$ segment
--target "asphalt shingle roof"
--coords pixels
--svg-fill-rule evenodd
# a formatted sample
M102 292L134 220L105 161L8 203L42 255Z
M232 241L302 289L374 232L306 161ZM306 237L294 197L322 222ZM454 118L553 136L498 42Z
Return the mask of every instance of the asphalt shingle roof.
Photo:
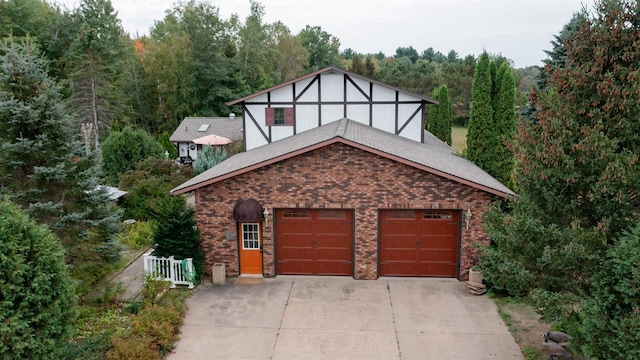
M201 137L212 134L228 138L234 141L238 141L243 139L243 122L242 118L237 117L233 120L228 117L186 117L181 123L170 137L170 141L175 142L189 142ZM201 132L197 130L202 126L206 124L209 125L208 129Z
M511 190L473 163L456 154L452 148L430 133L425 131L425 143L418 142L351 120L345 118L271 143L242 153L237 154L175 188L171 193L183 193L251 169L274 162L282 160L301 152L305 152L306 147L311 150L335 140L353 144L365 150L380 152L403 160L408 163L422 168L426 167L438 174L454 180L475 184L492 192L503 196L514 195Z

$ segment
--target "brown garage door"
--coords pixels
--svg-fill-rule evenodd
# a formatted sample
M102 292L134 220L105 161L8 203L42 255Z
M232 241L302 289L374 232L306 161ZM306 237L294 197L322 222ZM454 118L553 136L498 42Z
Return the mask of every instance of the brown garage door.
M456 277L457 270L458 252L459 211L409 210L387 210L381 211L380 236L380 257L379 276L422 276L445 277Z
M276 238L277 274L339 275L353 275L353 220L352 211L340 210L287 209L276 210Z

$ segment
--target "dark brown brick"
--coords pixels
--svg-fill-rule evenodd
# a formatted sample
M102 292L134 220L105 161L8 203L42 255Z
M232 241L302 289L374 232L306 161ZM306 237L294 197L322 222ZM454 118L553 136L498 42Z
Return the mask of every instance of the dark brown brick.
M239 199L249 197L256 199L273 213L273 209L306 207L319 208L342 208L354 210L355 226L355 255L354 278L359 279L377 279L378 214L380 209L400 208L415 209L427 209L472 210L473 217L467 230L463 221L460 237L460 280L468 280L468 271L477 261L477 253L473 243L488 243L488 239L479 222L494 196L485 192L343 144L334 144L253 171L200 188L196 190L196 216L201 234L202 246L206 254L206 270L210 271L212 264L220 262L225 263L228 275L239 275L238 246L237 236L235 240L226 240L226 232L231 231L237 234L237 225L233 217L233 208ZM273 223L266 228L263 223L263 256L264 276L269 277L275 276Z

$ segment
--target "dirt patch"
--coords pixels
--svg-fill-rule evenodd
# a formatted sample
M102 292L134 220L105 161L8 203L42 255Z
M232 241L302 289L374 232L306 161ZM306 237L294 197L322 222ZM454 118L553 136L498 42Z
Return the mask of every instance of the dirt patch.
M543 352L541 343L542 341L541 334L551 329L550 325L541 322L539 316L532 307L526 304L514 302L503 299L494 299L498 307L501 316L507 325L526 358L529 360L547 359L547 356Z

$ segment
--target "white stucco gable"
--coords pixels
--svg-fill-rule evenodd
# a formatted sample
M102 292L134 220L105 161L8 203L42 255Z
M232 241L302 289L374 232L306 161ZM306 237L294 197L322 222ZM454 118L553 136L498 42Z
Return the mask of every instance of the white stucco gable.
M252 95L227 103L227 105L241 104L243 109L245 146L248 150L345 118L418 142L424 142L423 123L427 105L438 103L433 99L419 95L334 67L328 67L307 75L264 90Z

